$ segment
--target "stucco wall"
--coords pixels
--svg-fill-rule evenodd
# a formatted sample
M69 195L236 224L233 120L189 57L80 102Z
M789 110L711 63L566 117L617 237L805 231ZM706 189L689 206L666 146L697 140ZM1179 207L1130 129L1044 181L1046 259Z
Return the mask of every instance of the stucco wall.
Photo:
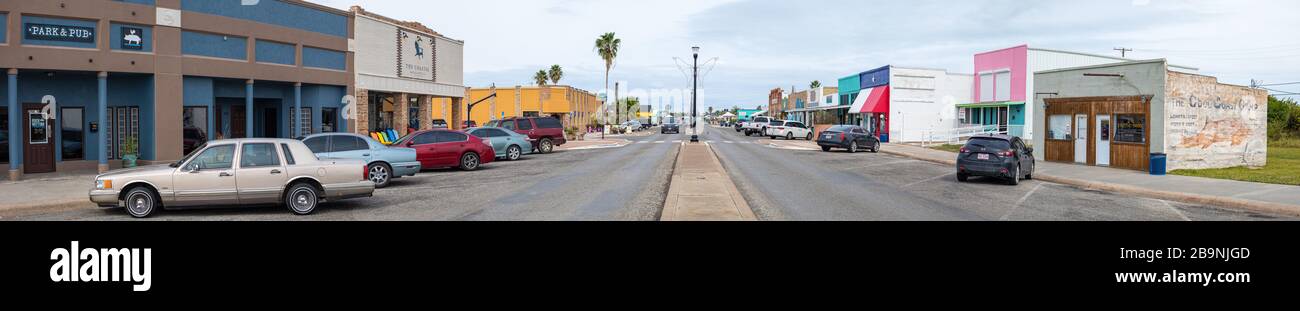
M973 77L969 75L950 74L941 70L892 67L890 71L891 102L890 107L891 112L890 131L891 138L898 141L921 141L929 132L951 130L955 124L956 103L969 97Z
M1238 86L1221 84L1213 77L1173 72L1168 72L1167 77L1166 133L1165 147L1169 156L1169 169L1196 169L1244 166L1262 166L1266 164L1267 140L1267 91Z
M1104 65L1039 72L1034 75L1034 92L1039 94L1046 93L1057 93L1053 95L1037 96L1032 105L1032 127L1036 133L1046 133L1045 125L1047 118L1044 109L1045 98L1061 98L1111 96L1151 96L1150 152L1164 152L1165 96L1166 63L1162 60L1138 62ZM1045 139L1046 135L1033 135L1032 140L1034 146L1046 146ZM1084 76L1084 74L1120 74L1125 78L1098 76ZM1035 152L1035 159L1044 160L1045 152Z

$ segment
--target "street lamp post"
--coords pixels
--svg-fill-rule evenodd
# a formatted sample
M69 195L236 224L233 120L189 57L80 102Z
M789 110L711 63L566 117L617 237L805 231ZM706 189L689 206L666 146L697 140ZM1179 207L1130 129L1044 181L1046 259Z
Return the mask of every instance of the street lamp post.
M698 72L698 59L700 47L692 47L693 55L693 74L692 97L691 123L692 127L692 135L690 141L693 142L698 142L697 115L697 104Z

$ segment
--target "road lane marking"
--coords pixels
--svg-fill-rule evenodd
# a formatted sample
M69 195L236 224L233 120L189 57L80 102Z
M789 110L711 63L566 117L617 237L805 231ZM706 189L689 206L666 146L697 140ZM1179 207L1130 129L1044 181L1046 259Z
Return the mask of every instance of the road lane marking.
M1013 213L1018 210L1021 205L1026 202L1028 198L1038 190L1043 187L1047 183L1038 183L1036 186L1020 198L1003 216L998 219L1004 221L1008 220Z
M1176 214L1184 221L1193 221L1189 218L1182 212L1167 201L1165 200L1157 200L1159 199L1155 200L1160 202L1169 209L1173 211Z
M943 175L942 175L915 182L908 184L905 185L899 188L905 188L919 184L936 180L946 177L954 175L956 173L948 173Z

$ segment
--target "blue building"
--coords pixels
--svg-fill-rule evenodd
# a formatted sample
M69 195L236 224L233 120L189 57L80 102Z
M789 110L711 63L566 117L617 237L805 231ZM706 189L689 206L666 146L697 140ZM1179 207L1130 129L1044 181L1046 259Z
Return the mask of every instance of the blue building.
M120 163L122 157L134 154L144 164L171 162L211 139L248 137L292 137L326 131L347 131L342 99L352 91L354 72L348 47L353 17L352 13L298 0L261 0L246 4L240 0L103 0L73 1L7 0L0 3L0 66L6 73L0 91L0 164L8 167L10 179L20 179L22 175L76 169L104 171Z

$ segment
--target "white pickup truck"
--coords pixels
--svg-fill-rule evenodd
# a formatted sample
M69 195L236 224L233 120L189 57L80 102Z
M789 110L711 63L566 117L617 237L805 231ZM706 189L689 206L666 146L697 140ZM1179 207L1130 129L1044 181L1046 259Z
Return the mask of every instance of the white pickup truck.
M756 116L742 125L741 130L746 136L750 136L756 134L764 134L772 119L772 118L765 116Z

